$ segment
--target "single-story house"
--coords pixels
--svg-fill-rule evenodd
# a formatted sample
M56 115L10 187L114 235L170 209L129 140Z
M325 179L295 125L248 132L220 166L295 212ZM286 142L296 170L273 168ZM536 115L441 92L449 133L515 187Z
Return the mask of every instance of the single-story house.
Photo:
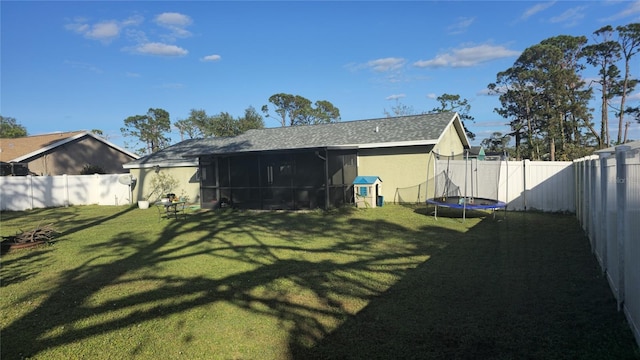
M95 134L85 131L76 131L74 132L62 132L16 138L0 138L0 161L10 164L14 163L26 164L31 175L79 175L87 165L101 168L107 173L124 173L123 164L139 159L139 156L120 147Z
M234 137L212 138L187 140L124 165L138 180L137 189L134 193L134 199L144 197L154 173L167 173L179 180L180 188L172 191L177 194L184 193L192 200L197 199L204 208L216 206L222 202L228 202L239 208L262 209L305 209L334 207L354 202L353 182L357 176L378 176L384 183L384 201L413 202L426 200L428 179L433 177L433 151L442 154L460 154L470 146L458 114L454 112L439 113L341 122L327 124L270 128L249 131Z

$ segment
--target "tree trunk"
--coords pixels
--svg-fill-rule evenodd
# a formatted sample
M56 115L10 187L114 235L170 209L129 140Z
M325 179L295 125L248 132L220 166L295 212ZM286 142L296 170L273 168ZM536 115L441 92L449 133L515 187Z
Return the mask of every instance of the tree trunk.
M630 124L630 122L626 122L625 124L624 131L624 137L623 144L628 142L628 131Z

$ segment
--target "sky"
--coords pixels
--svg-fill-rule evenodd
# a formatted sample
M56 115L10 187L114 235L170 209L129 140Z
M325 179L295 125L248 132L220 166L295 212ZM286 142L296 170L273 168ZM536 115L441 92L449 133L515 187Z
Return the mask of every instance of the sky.
M455 93L468 101L474 121L465 125L476 135L475 145L496 131L508 132L507 121L493 110L501 105L497 96L488 93L487 85L496 81L497 73L510 68L523 50L553 36L564 35L593 37L593 32L605 25L617 26L640 22L640 1L407 1L257 1L106 1L2 1L0 5L1 27L0 115L15 118L32 135L63 131L100 130L111 143L131 149L139 148L134 139L123 137L120 130L128 116L146 114L151 107L168 111L172 122L187 118L191 109L203 109L209 116L225 112L239 118L250 105L259 111L272 94L287 93L302 96L312 101L327 100L339 108L342 121L380 118L400 104L420 114L438 107L437 96ZM629 138L640 139L640 124L632 122ZM632 76L640 79L640 55L632 65ZM628 106L640 104L640 88L633 93ZM599 124L599 104L594 100L594 123ZM172 144L180 141L179 131L171 129ZM266 127L280 126L274 118L265 118ZM596 69L587 69L585 78L596 78ZM611 125L611 138L616 138L617 126Z

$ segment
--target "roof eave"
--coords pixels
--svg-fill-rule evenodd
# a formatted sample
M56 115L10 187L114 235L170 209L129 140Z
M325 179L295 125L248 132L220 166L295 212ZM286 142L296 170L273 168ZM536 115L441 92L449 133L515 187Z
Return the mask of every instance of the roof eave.
M122 165L124 169L134 169L153 168L157 166L164 168L177 167L189 167L198 166L198 161L185 161L178 162L173 162L165 161L148 163L138 164L127 163Z
M430 139L425 140L421 140L403 141L394 142L374 143L351 145L346 146L354 146L360 149L382 148L399 147L434 145L438 143L438 140Z
M63 145L71 142L86 136L91 137L137 160L141 157L108 141L93 134L89 132L83 132L62 140L61 140L50 145L39 149L30 153L21 156L9 161L14 162L20 162L25 161Z

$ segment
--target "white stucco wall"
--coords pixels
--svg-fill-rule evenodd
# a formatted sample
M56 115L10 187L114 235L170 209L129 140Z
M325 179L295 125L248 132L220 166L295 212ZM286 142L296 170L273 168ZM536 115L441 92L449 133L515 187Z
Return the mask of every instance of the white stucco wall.
M185 167L181 167L159 168L160 173L169 175L177 180L178 186L170 191L179 196L187 196L190 202L198 203L200 200L200 185L198 175L198 168L195 166L189 166ZM130 173L137 178L137 183L133 193L133 197L134 201L140 200L150 192L151 184L156 173L155 168L143 168L141 169L130 169ZM147 199L153 201L157 199Z

